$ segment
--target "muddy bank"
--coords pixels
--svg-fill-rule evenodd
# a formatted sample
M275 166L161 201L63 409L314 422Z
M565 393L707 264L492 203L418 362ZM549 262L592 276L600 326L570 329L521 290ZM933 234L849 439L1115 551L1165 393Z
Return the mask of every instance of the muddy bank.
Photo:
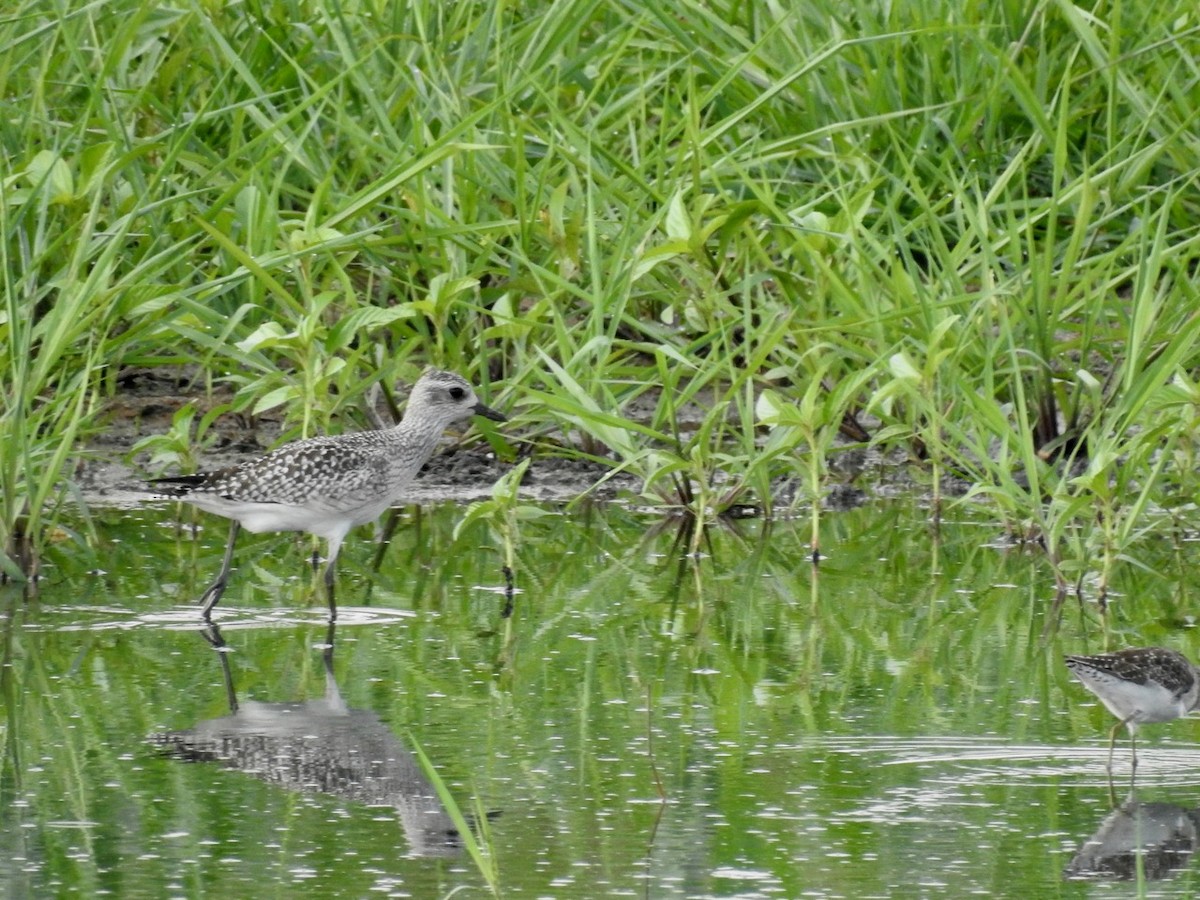
M119 378L120 392L106 411L104 428L90 440L73 473L86 503L95 506L129 506L157 498L144 479L179 472L179 467L153 461L150 451L133 449L143 438L169 433L177 412L190 403L196 408L195 423L211 409L231 402L232 390L223 384L208 392L199 387L194 369L126 369ZM533 456L522 490L523 497L540 502L565 502L586 494L598 500L610 500L639 491L641 480L624 474L607 477L612 469L599 463L557 455L552 443L528 444L516 426L500 426L503 434L519 452ZM485 442L469 429L461 436L447 436L443 447L426 465L407 494L409 502L469 501L489 496L493 483L512 464L498 459ZM829 457L830 477L823 505L835 509L853 508L875 498L914 494L922 489L903 455L887 457L871 449L841 447ZM262 454L277 444L284 424L277 410L257 416L229 413L218 415L195 449L199 471L222 468ZM796 477L779 478L772 486L774 507L784 508L806 500L806 490ZM383 427L392 421L385 404L377 399L366 413ZM942 488L946 495L960 493L968 485L949 478ZM757 513L756 498L746 497L741 514ZM347 423L348 431L360 426Z
M196 408L195 423L213 408L231 402L232 389L217 385L210 394L197 387L196 372L186 369L128 369L119 377L120 392L104 412L104 428L91 438L76 463L73 477L86 503L95 506L129 506L157 498L144 481L159 475L178 473L179 467L154 462L149 450L133 451L143 438L170 433L175 415L190 403ZM414 504L442 500L469 501L489 496L493 484L512 464L497 459L489 446L467 428L461 436L448 435L441 449L422 470L406 497ZM531 448L534 457L521 490L531 500L562 503L589 492L598 499L612 499L639 486L636 479L621 475L604 480L609 467L585 460L565 458L545 449ZM254 416L230 413L218 415L195 450L199 471L218 469L253 458L277 445L284 423L277 410ZM368 414L384 427L392 420L385 404L377 399ZM504 432L519 452L527 451L518 432ZM358 430L360 426L347 424L347 430Z

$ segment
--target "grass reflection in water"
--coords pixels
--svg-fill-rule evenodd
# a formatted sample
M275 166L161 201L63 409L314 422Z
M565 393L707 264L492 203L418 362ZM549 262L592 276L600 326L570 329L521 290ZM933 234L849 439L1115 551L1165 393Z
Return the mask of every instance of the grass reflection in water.
M369 785L417 741L467 820L488 825L480 840L501 894L716 896L758 891L788 896L932 893L937 887L1044 895L1108 813L1100 708L1084 703L1060 662L1062 650L1099 638L1092 611L1068 607L1060 629L1042 640L1054 585L1033 556L996 549L986 527L948 523L936 546L914 510L891 503L828 515L819 574L805 561L806 529L752 521L712 531L706 554L681 560L670 534L619 508L545 517L523 525L518 571L523 574L510 633L500 623L498 552L469 531L452 538L459 510L435 511L399 530L383 571L369 576L369 546L347 551L344 598L332 657L315 586L296 578L308 550L304 543L273 535L248 544L249 565L219 609L226 654L202 641L190 598L211 567L202 547L161 527L153 509L106 525L119 538L98 577L96 560L57 558L36 602L5 594L4 879L35 894L55 887L154 896L165 884L182 893L241 893L263 882L343 897L379 891L443 897L460 885L488 886L470 855L443 852L447 811L407 758L418 826L377 790L315 791L343 779ZM1138 775L1144 802L1177 802L1200 782L1193 725L1161 727ZM309 766L285 748L316 742L341 709L371 722L366 776L347 763ZM274 746L260 739L265 778L232 771L236 719L256 708L282 720L309 709L323 712ZM1178 584L1130 575L1121 592L1140 599L1120 625L1155 643L1176 614ZM146 739L151 734L194 758L222 740L226 765L180 765ZM225 667L239 707L231 715ZM285 774L304 790L285 790Z

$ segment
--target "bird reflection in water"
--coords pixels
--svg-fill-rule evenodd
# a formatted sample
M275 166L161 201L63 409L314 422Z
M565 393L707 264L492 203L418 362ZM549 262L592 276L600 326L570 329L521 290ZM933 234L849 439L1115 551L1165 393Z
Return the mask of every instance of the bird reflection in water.
M1138 802L1132 794L1125 802L1108 815L1094 835L1087 840L1065 868L1064 875L1067 879L1106 879L1129 880L1136 878L1140 867L1142 876L1148 880L1158 880L1170 877L1186 868L1200 837L1200 812L1167 802Z
M323 658L327 685L324 698L283 704L237 700L224 641L216 625L210 625L201 632L218 652L231 713L221 718L202 721L189 730L152 734L149 740L177 759L194 762L217 762L272 784L304 793L323 793L357 803L395 808L413 856L451 856L462 850L462 839L415 757L373 711L349 708L341 697L333 672L335 624L330 622Z

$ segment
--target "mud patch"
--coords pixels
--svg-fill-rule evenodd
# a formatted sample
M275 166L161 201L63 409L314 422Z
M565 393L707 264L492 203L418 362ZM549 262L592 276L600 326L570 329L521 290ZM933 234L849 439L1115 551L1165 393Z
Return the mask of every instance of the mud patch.
M106 411L104 428L91 438L72 475L85 503L92 506L129 506L160 498L146 483L147 479L179 471L152 462L151 452L133 450L144 437L168 434L179 411L190 404L196 411L195 422L213 409L230 403L234 394L228 386L216 385L210 391L201 388L201 373L194 368L124 370L118 380L120 391ZM422 469L405 498L408 502L467 501L488 497L495 482L511 465L498 459L489 447L468 435L466 443L449 436L444 446ZM530 465L521 492L532 500L561 503L586 494L607 501L639 487L638 480L625 475L610 476L611 469L593 461L538 453ZM203 445L197 452L199 471L223 468L259 456L277 444L283 429L283 418L272 410L256 417L230 412L218 415L203 438ZM377 401L368 414L384 427L391 420L385 404Z
M118 380L120 390L106 412L105 427L90 442L73 475L85 503L94 506L128 506L162 498L149 488L145 479L180 471L153 461L149 451L133 452L137 443L148 436L168 434L178 411L191 404L197 423L209 410L231 404L234 392L227 384L205 386L203 372L195 367L124 369ZM594 461L571 456L570 451L546 442L531 447L511 427L501 426L503 434L520 453L527 452L533 457L522 486L522 496L541 502L566 502L585 495L603 502L639 493L641 480ZM850 509L871 501L925 493L926 488L914 481L914 470L902 453L884 454L845 442L829 456L829 478L821 504L830 509ZM499 460L491 449L468 430L465 440L448 437L444 446L421 471L404 499L409 502L468 501L489 497L493 484L512 464ZM254 416L229 412L217 415L196 451L199 471L223 468L260 455L278 444L285 423L276 411ZM772 483L772 506L779 510L808 504L807 488L799 477L783 477ZM385 404L377 398L365 410L377 426L385 427L393 420ZM941 485L944 496L960 495L970 485L949 477ZM744 516L758 513L760 499L746 496L738 506Z

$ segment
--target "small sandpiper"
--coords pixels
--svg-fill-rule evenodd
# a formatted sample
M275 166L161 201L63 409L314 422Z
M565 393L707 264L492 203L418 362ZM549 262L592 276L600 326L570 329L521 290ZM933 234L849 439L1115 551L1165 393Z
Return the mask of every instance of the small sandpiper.
M507 417L478 401L469 382L453 373L428 368L414 385L402 421L389 429L307 439L285 444L264 456L213 472L152 479L159 492L232 520L221 571L200 599L203 620L207 621L226 588L239 527L252 532L304 531L326 539L329 545L324 577L331 619L336 618L334 587L335 564L342 542L352 527L374 521L400 498L435 449L446 427L475 415L502 422Z
M1200 678L1194 665L1183 655L1173 650L1156 647L1127 649L1110 653L1087 656L1065 656L1065 664L1074 674L1119 720L1111 731L1107 768L1110 774L1116 735L1122 726L1127 727L1131 736L1132 770L1136 773L1136 727L1143 724L1173 721L1200 707Z

